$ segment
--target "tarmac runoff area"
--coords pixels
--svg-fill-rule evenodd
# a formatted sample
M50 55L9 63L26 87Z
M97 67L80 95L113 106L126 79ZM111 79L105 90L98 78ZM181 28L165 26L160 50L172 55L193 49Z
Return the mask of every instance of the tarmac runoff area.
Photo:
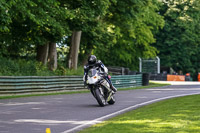
M43 133L46 129L50 128L52 133L72 133L77 132L92 125L108 119L115 116L140 107L146 105L163 100L172 98L177 97L200 94L200 82L188 82L154 81L150 82L173 84L168 86L142 89L123 91L118 91L116 94L116 103L113 105L108 105L104 107L100 107L92 95L93 94L87 93L80 94L62 95L44 96L21 98L0 100L0 133Z

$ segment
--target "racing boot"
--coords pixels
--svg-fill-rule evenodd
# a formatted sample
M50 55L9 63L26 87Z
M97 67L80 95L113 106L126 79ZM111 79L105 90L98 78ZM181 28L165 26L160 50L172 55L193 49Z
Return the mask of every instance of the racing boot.
M111 84L110 86L113 91L116 92L117 92L117 88L116 88Z

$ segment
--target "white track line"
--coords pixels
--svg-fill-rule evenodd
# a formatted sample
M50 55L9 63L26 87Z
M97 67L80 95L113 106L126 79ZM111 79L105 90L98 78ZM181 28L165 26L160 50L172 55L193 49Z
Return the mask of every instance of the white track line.
M192 95L200 94L200 92L197 93L183 94L171 96L160 98L152 100L138 104L134 105L118 111L104 116L90 121L75 127L71 129L67 130L61 133L69 133L77 131L77 130L87 126L96 124L101 122L106 119L120 114L126 112L130 110L132 110L141 106L147 105L149 104L163 100L172 98L185 96Z

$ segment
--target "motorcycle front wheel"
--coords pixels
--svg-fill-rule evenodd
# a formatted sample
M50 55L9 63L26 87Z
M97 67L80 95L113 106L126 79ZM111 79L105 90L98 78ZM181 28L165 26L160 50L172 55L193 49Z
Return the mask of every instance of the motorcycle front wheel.
M113 95L112 97L108 102L108 104L112 104L111 105L115 103L115 97Z
M103 94L101 94L101 91L97 88L96 90L95 88L96 98L96 99L99 105L102 107L106 105L106 101Z

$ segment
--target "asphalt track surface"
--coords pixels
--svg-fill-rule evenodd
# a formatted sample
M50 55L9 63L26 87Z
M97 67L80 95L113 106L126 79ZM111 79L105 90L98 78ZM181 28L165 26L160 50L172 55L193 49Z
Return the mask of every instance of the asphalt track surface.
M104 107L99 107L96 101L90 93L82 94L61 95L49 96L32 97L12 99L0 100L0 133L45 133L46 128L50 128L52 133L64 133L77 132L81 130L94 124L128 111L135 109L142 106L163 100L171 98L183 96L190 95L200 94L200 83L180 84L175 83L174 85L164 87L135 90L123 91L118 91L116 94L116 103L113 105L108 105Z

